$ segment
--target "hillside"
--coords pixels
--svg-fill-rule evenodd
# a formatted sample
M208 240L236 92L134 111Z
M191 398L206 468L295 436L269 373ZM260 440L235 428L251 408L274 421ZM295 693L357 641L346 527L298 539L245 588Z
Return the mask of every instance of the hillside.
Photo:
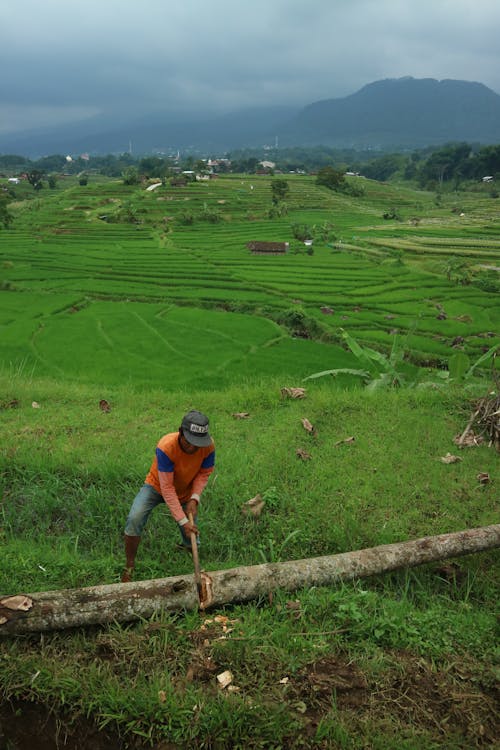
M499 315L495 286L462 285L461 280L488 275L482 266L495 264L499 249L498 228L491 215L496 206L487 193L462 195L463 218L452 211L454 196L436 206L433 194L357 179L365 194L356 199L317 186L313 177L290 175L287 215L270 220L272 177L230 175L180 188L168 184L151 193L143 186L125 186L122 181L91 181L85 186L65 182L52 191L42 190L34 201L31 185L18 186L18 199L9 206L14 218L10 229L0 232L2 356L12 366L42 375L111 384L126 381L138 388L158 386L166 380L173 386L222 388L241 378L271 374L300 379L328 368L354 368L357 360L342 344L339 327L370 347L389 351L397 336L413 362L444 363L459 349L474 361L498 341ZM246 243L260 239L290 242L290 252L280 256L253 255ZM307 226L315 237L312 254L294 236L295 226ZM382 215L390 205L397 205L401 221L386 221ZM64 342L78 340L79 347L67 347Z

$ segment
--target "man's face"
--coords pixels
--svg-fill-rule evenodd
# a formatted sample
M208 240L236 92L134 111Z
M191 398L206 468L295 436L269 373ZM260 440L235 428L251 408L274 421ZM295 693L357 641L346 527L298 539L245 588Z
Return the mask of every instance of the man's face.
M198 447L193 445L187 441L181 431L179 434L179 442L182 450L188 454L194 454L198 449Z

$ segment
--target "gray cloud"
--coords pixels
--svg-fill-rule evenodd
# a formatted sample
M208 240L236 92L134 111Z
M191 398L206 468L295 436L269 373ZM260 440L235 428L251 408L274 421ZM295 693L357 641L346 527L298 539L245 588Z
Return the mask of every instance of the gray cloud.
M260 0L140 0L44 0L22 0L0 9L0 133L98 115L138 114L158 109L218 111L262 104L306 104L319 99L343 96L378 78L405 76L477 80L500 92L500 72L498 44L500 25L500 3L496 0L419 0Z

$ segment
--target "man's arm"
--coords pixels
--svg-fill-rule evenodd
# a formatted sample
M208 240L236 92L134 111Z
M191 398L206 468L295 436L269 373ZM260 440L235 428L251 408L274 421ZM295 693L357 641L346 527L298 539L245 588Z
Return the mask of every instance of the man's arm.
M197 504L200 500L200 497L208 481L209 476L213 472L215 465L215 450L212 450L209 454L203 461L200 470L193 480L191 498L192 499L196 500Z

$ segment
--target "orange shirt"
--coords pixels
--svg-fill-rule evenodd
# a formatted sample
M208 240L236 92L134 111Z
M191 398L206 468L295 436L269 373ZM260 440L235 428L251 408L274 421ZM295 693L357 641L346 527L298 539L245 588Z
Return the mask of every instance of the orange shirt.
M179 432L164 435L157 444L155 456L145 480L151 486L162 495L177 523L186 517L180 503L186 502L194 495L198 499L206 484L215 464L215 447L213 441L211 446L198 448L196 452L192 454L185 453L178 442Z

